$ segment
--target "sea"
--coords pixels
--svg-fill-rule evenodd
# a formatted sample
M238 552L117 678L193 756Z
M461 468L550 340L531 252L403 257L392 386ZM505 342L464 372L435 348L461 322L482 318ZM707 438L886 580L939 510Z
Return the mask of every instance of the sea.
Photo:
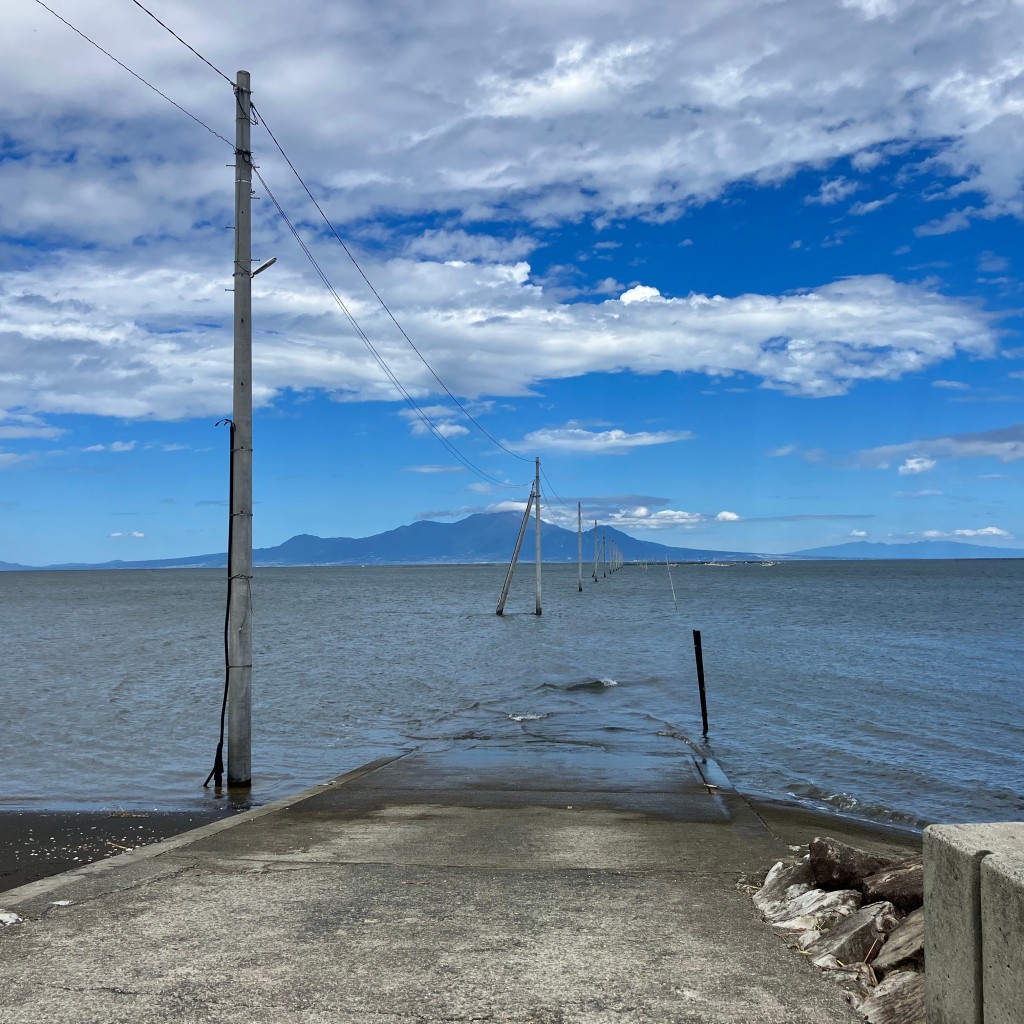
M917 829L934 822L1024 820L1024 560L628 565L594 580L587 565L580 593L577 565L545 565L542 615L535 614L533 565L519 566L503 617L494 614L506 569L500 566L258 568L253 581L253 804L265 803L399 751L457 742L512 749L547 743L709 755L743 794ZM0 572L0 809L210 809L229 798L203 787L217 744L223 681L224 571L174 570ZM692 631L700 630L707 695L709 734L703 738Z

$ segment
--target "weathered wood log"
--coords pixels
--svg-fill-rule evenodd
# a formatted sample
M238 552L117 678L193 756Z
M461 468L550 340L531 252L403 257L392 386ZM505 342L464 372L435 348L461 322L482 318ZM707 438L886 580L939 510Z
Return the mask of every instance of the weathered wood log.
M809 864L809 857L805 856L795 863L778 862L770 870L763 885L752 897L755 906L766 916L773 905L790 900L810 890L813 883L813 877Z
M893 972L883 980L867 1000L860 1004L859 1011L865 1015L870 1024L925 1024L926 1019L924 975L913 970Z
M861 894L854 890L839 890L830 892L818 889L813 889L793 900L772 904L771 915L765 914L766 918L772 922L772 930L786 938L795 938L801 933L811 930L824 931L832 927L860 908L862 901Z
M923 856L917 856L887 868L865 878L862 884L862 889L867 903L886 901L893 903L897 908L905 913L915 910L923 905Z
M859 888L862 880L894 864L893 859L875 856L857 848L828 837L816 837L809 846L810 866L816 885L824 889L836 889Z
M833 957L844 965L864 961L873 948L879 947L887 935L899 925L899 918L894 907L888 903L877 903L860 909L821 935L822 936L805 950L816 965L823 966L826 958Z
M889 936L873 963L873 967L879 975L887 974L900 967L911 965L922 965L925 959L924 942L924 908L918 908L909 914Z

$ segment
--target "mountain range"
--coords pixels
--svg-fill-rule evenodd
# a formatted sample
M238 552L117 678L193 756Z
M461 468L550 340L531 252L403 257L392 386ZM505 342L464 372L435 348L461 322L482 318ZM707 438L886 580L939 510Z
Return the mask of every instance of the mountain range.
M365 538L323 538L302 533L275 547L253 549L254 566L450 564L505 563L510 559L522 519L520 512L479 513L452 524L424 520ZM957 542L925 541L906 544L888 544L861 542L811 549L783 555L668 546L651 541L640 540L610 527L600 528L608 543L618 546L624 561L759 561L769 559L837 559L1006 558L1024 557L1023 549L997 549ZM37 567L0 562L0 572L32 569L225 568L227 553L219 552L171 559L145 560L117 560L98 564L70 563ZM577 533L542 521L542 551L544 562L574 563L577 559L578 546ZM594 529L583 534L583 563L591 564L594 557ZM533 558L532 523L521 558Z

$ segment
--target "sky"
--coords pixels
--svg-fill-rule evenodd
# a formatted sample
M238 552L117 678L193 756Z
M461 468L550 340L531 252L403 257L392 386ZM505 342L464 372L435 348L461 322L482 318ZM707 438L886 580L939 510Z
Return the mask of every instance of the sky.
M1024 5L1010 0L558 0L346 0L212 4L205 0L150 0L148 9L206 59L195 55L132 0L48 0L49 7L160 91L161 97L33 0L15 0L0 12L0 561L33 565L184 556L226 550L228 430L216 422L231 413L233 154L236 70L252 73L254 160L270 191L255 183L252 256L278 262L254 279L254 544L268 548L300 533L362 537L413 522L524 506L539 455L546 518L574 528L578 500L585 516L665 544L776 554L849 541L959 540L999 548L1024 547L1024 293L1019 240L1024 216ZM289 231L270 196L278 201L343 304L416 407L397 391ZM352 255L350 259L275 146L271 131Z

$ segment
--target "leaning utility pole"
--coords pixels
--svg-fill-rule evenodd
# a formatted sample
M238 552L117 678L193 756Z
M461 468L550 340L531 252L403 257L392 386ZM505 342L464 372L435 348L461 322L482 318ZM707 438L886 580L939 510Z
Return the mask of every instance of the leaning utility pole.
M230 512L229 527L228 606L226 646L228 699L228 756L227 775L229 788L251 786L251 717L252 639L251 595L252 563L252 449L251 200L252 158L250 145L251 117L250 74L239 70L235 85L236 113L234 296L234 361Z
M542 614L541 549L541 528L540 507L541 501L540 478L540 460L537 456L534 491L536 504L535 508L536 540L536 603L535 612L538 616Z

